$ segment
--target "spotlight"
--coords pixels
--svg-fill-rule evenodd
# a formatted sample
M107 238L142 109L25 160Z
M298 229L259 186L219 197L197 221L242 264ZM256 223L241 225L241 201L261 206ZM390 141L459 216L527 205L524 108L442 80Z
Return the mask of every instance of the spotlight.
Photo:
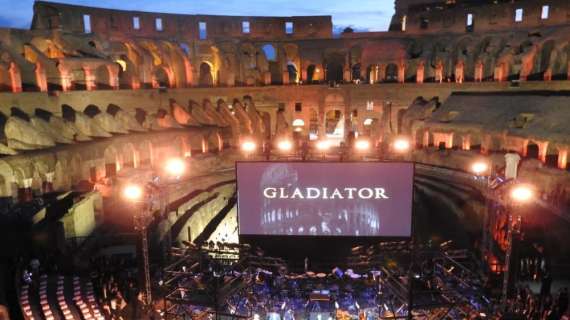
M534 199L534 193L532 189L529 185L518 185L514 187L513 187L510 193L511 198L515 201L520 203L524 203L529 202L533 197Z
M399 153L403 153L408 151L410 148L410 143L408 139L404 138L398 138L394 141L393 146L394 150Z
M316 148L320 151L327 151L330 147L330 142L327 140L321 140L316 143Z
M167 160L165 168L168 174L175 177L179 177L180 176L184 173L185 169L185 163L182 159L178 158L173 158L171 159Z
M127 199L131 201L136 201L141 199L143 195L143 189L141 186L132 184L125 187L123 191L123 196Z
M280 151L286 152L291 151L293 147L293 143L289 140L285 139L278 142L277 146Z
M355 142L355 146L356 150L361 151L366 151L370 149L370 143L368 140L362 139L360 139Z
M250 153L254 151L255 151L256 147L257 147L255 143L256 142L254 142L250 140L246 140L248 141L244 141L241 146L242 151L247 152L245 153Z
M471 171L476 175L478 176L482 175L488 171L488 165L486 162L482 161L478 161L474 163L473 163L471 167Z

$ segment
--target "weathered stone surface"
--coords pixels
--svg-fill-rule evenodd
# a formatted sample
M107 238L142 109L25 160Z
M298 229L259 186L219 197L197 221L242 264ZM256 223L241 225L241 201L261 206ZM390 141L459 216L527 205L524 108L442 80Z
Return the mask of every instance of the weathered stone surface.
M8 140L8 147L10 148L24 150L30 150L55 146L55 141L48 136L37 130L32 124L17 117L9 117L4 128L4 134Z

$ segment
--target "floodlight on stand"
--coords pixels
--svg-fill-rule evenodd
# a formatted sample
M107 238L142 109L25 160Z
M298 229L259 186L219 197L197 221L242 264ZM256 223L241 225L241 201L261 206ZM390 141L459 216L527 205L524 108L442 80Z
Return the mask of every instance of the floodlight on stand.
M283 152L288 152L292 150L293 149L293 145L292 141L287 139L282 139L284 140L280 140L277 145L278 149Z
M475 175L479 176L483 175L487 172L489 168L488 164L484 161L476 161L478 162L474 162L471 166L471 170Z
M399 153L403 153L409 151L410 147L410 143L408 139L401 137L399 138L397 138L393 143L393 147L395 151Z
M327 151L330 147L330 142L327 140L321 140L316 143L316 148L320 151Z
M368 151L370 148L370 141L369 141L365 139L360 139L356 141L354 146L356 150L361 152L366 151Z
M520 184L515 186L511 189L510 194L511 199L518 203L526 203L533 199L534 197L534 192L532 187L528 185L524 184Z
M179 177L184 173L186 166L185 162L182 159L178 158L172 158L168 160L167 161L165 167L166 172L170 175L175 177Z
M127 200L132 201L137 201L141 199L144 193L143 187L139 185L133 184L131 184L126 186L123 190L123 195Z
M255 143L256 142L250 141L252 140L247 140L242 143L241 146L242 151L247 152L245 153L250 153L254 151L255 151L256 147L257 147Z

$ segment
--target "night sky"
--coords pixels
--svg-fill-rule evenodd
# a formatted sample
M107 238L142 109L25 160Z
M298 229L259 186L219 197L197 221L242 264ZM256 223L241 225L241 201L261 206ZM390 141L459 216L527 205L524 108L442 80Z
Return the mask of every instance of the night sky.
M338 32L349 26L358 31L384 31L388 29L389 23L394 10L394 2L390 0L360 0L356 1L342 0L157 0L132 0L128 1L106 0L62 0L57 2L80 5L119 9L171 13L194 14L235 15L264 16L322 15L332 15L335 32ZM8 27L29 29L33 13L33 0L0 0L0 7L5 9L0 11L0 27Z

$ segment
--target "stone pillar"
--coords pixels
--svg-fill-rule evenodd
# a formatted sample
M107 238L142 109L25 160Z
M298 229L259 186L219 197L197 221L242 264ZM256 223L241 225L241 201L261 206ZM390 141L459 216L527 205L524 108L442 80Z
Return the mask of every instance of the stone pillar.
M45 184L43 189L43 193L49 193L54 191L53 183L55 175L55 173L53 172L49 172L45 174L45 179L46 177Z
M89 67L85 67L83 68L85 75L85 80L86 90L90 91L95 90L96 86L95 76L93 73L92 69L88 68Z
M405 81L405 68L406 66L404 62L401 62L398 66L398 82L400 83L404 83Z
M343 81L347 83L351 82L352 78L351 69L347 67L346 66L343 70Z
M546 81L552 81L552 68L550 67L544 72L543 76L543 80Z
M9 71L11 83L12 91L13 93L17 93L22 92L22 84L20 71L17 65L13 62L11 64L10 62L10 67Z
M424 82L425 70L425 66L424 61L420 61L420 62L418 65L416 73L416 83L421 84Z
M271 85L271 73L268 71L267 71L263 73L263 81L265 85Z
M71 76L68 69L64 67L62 61L59 61L58 68L60 75L62 91L68 91L72 89L72 81Z
M109 85L112 89L116 90L119 89L119 78L118 74L119 72L118 68L112 68L108 66L109 78Z
M465 135L463 136L462 145L462 150L470 150L471 140L471 136L469 135Z
M442 83L443 81L443 64L441 60L438 60L435 69L435 81L439 83Z
M283 84L285 85L290 84L289 74L288 70L286 70L282 72Z
M38 61L35 66L35 73L37 86L40 92L47 92L48 88L47 81L47 79L45 71L40 63Z
M474 77L476 82L481 82L483 81L484 73L484 66L482 62L481 60L477 61L476 66L475 64Z
M536 143L538 144L539 152L538 156L540 161L542 162L546 162L547 150L549 142L541 142L540 143Z
M18 193L18 198L19 202L28 202L32 200L33 200L33 195L31 185L32 187L32 178L28 178L30 179L23 179L22 181L22 185L19 186Z
M429 131L426 130L423 134L423 139L422 144L424 148L428 148L429 147L430 135Z
M560 150L559 149L558 160L558 168L561 169L566 169L567 167L568 154L568 150L564 149Z
M382 82L385 80L386 74L386 68L387 66L383 64L382 64L378 66L377 78L377 82Z
M464 80L464 62L462 61L458 61L455 67L455 82L459 84L462 84Z

